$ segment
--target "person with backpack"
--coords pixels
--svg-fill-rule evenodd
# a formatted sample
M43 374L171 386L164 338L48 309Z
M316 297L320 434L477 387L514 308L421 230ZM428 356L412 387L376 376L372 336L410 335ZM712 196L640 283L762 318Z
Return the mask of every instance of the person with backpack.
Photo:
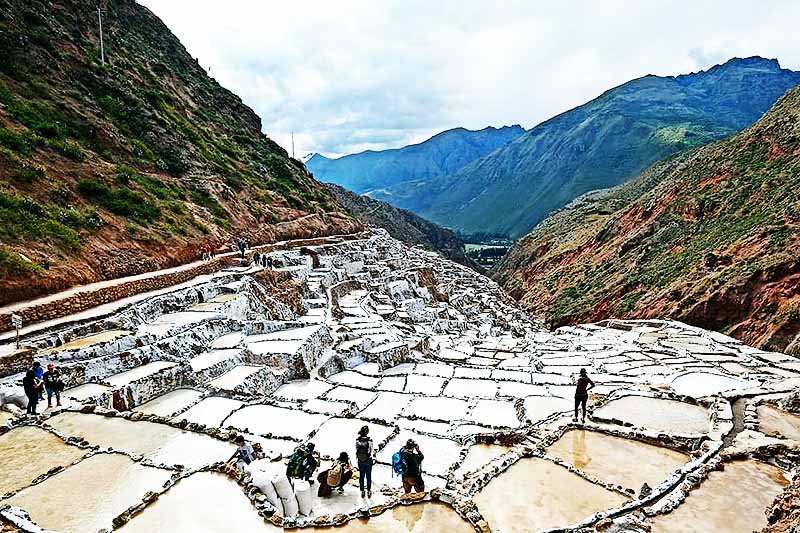
M586 368L580 368L579 377L576 384L575 398L573 422L577 422L578 420L579 407L582 406L582 414L581 423L585 422L588 398L588 391L594 388L594 384L587 374Z
M315 444L310 442L304 446L302 445L297 448L290 458L287 467L286 474L290 481L293 479L301 479L313 484L313 475L319 464L319 454L315 452Z
M422 476L421 463L425 458L418 445L413 439L409 439L404 447L395 455L399 464L395 464L395 459L393 456L393 465L395 471L400 470L404 492L407 494L411 492L412 488L417 492L424 492L425 488Z
M356 456L359 474L359 484L362 498L365 497L365 483L366 485L366 493L368 497L372 497L371 484L372 486L372 467L374 463L374 448L372 439L368 435L369 431L369 427L365 425L359 430L359 434L356 440Z
M317 478L320 483L318 490L318 497L329 497L335 488L341 495L344 491L344 486L349 482L353 475L353 470L347 453L342 451L330 468L320 473Z
M61 406L60 395L65 385L61 379L60 371L56 368L54 363L50 362L47 367L48 369L43 375L44 387L47 393L48 409L52 407L52 397L56 396L56 406Z
M39 362L34 362L31 368L28 369L23 380L23 387L28 400L27 406L26 410L27 414L37 415L37 404L39 400L39 396L43 385L41 380L37 378L38 371L41 370L41 366Z

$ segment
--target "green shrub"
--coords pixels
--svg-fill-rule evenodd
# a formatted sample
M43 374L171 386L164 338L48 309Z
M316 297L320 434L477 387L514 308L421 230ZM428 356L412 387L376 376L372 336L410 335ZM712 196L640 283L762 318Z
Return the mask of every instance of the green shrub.
M5 127L0 126L0 145L20 154L27 155L31 153L33 145L35 144L35 138L28 132L20 134L4 128Z
M43 168L35 165L26 164L22 164L14 174L14 179L19 182L30 184L45 177L45 172Z
M27 240L46 241L55 242L60 248L70 251L76 251L81 249L82 245L81 239L76 231L60 222L51 214L51 210L28 197L0 192L0 236L11 242L23 242Z
M98 180L81 180L78 184L77 189L80 194L89 201L105 208L112 213L121 216L149 222L156 220L160 217L160 209L142 196L126 188L113 189Z
M41 266L30 261L25 260L21 255L14 251L0 246L0 278L19 278L28 277L43 270Z
M80 162L85 160L84 154L81 148L78 144L71 141L51 140L48 145L62 155L76 162Z

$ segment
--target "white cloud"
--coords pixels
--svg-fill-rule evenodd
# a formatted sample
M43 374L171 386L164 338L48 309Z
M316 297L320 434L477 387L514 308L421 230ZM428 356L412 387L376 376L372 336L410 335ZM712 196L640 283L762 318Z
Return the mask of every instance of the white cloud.
M518 123L528 127L597 96L606 89L647 74L672 75L704 69L731 57L757 55L779 59L784 67L800 70L800 41L791 38L800 19L800 2L789 0L705 0L689 3L681 0L536 2L524 0L442 0L438 1L296 0L289 2L249 0L139 0L164 21L217 80L243 98L261 116L266 133L289 150L293 130L297 156L313 151L334 155L400 146L421 140L441 130L461 126L471 128Z

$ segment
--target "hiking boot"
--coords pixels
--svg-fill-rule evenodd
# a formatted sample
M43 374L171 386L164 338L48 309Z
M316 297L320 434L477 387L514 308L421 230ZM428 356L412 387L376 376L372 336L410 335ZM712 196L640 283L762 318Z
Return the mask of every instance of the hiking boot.
M361 497L364 498L365 496L365 491L363 490L361 490Z
M48 404L47 408L49 409L52 408L52 405L49 401Z
M61 407L62 405L60 401L56 403L57 407Z
M372 497L372 493L371 489L367 491L368 497L370 498Z
M338 490L339 493L342 494L344 493L344 491L343 487L339 487Z
M577 422L578 421L577 417L572 417L572 421L575 422Z

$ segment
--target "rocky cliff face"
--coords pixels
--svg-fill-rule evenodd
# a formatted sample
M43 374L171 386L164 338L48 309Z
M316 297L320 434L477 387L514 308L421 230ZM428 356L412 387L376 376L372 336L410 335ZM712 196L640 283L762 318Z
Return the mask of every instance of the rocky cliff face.
M394 238L412 246L419 245L427 249L440 252L444 257L465 265L479 269L465 254L464 242L453 232L430 222L408 211L397 208L387 203L354 193L340 186L333 184L326 185L339 202L358 218L363 224L383 228Z
M417 191L403 206L437 223L467 232L491 232L521 237L552 212L588 191L615 186L632 179L655 162L677 152L724 138L752 124L790 88L800 83L800 73L780 68L776 60L755 58L735 59L704 72L674 77L645 76L610 90L593 100L542 123L493 153L471 163L458 172Z
M155 15L131 0L110 1L104 19L106 63L101 65L96 3L85 0L0 0L0 304L75 285L170 266L198 258L200 246L225 244L233 236L248 232L252 244L287 237L349 232L360 226L302 166L261 132L261 121L238 97L216 84Z
M676 156L654 166L632 182L619 187L586 195L544 221L509 252L495 277L526 306L556 325L612 317L672 317L706 328L723 331L756 346L800 354L800 136L800 87L789 91L761 120L745 131L726 140Z

